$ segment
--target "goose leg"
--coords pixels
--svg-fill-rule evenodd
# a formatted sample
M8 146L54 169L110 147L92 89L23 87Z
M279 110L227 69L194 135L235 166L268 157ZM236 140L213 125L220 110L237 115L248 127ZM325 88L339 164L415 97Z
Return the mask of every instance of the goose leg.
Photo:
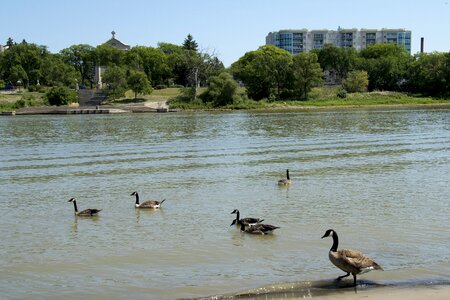
M347 277L351 274L349 273L345 274L347 275L339 276L337 279L338 281L342 279L343 278Z
M352 274L353 275L354 283L355 288L356 286L356 274Z

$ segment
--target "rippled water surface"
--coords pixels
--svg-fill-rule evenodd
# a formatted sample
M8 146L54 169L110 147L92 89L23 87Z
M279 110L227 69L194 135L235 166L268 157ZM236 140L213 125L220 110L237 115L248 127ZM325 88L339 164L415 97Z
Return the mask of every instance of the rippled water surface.
M174 299L233 293L268 285L313 280L330 280L343 273L329 263L328 253L332 240L321 238L326 229L333 228L339 233L341 247L361 250L382 265L386 271L364 274L361 279L384 283L406 280L450 280L450 110L441 109L425 110L303 112L264 113L256 112L43 116L0 117L0 254L0 292L6 298L116 298ZM245 216L261 217L268 223L282 227L269 236L246 235L230 225L235 207ZM141 198L166 199L160 211L135 211L132 191L139 191ZM75 218L72 203L66 202L72 197L77 197L79 208L103 208L100 216L93 219ZM291 172L292 184L291 188L280 188L276 184L288 167Z

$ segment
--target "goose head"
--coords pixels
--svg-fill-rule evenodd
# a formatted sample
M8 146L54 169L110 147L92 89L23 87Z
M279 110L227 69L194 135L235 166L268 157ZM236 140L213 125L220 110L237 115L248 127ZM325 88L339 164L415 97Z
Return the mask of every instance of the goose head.
M77 200L74 198L72 198L67 201L69 202L74 202Z
M331 236L333 237L334 233L334 230L332 229L328 229L322 237L322 239L326 237Z
M232 214L238 213L239 212L238 209L234 209L231 213Z
M130 194L132 195L129 196L133 196L137 195L137 193L136 191Z

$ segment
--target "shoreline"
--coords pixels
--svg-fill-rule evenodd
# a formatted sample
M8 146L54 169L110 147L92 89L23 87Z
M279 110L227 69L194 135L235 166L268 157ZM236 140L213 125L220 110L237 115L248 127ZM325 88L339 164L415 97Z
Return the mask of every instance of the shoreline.
M382 284L369 281L360 281L357 287L354 287L350 284L333 281L298 282L274 285L259 288L240 293L217 295L210 296L191 299L192 300L219 300L238 299L257 300L268 299L275 300L302 299L306 298L327 300L330 299L344 300L353 299L367 299L372 300L385 299L389 300L400 299L410 299L414 300L425 299L450 299L450 282L428 282L416 283ZM183 298L178 300L188 300Z
M106 114L115 113L144 113L167 112L198 112L207 111L211 112L232 111L244 111L267 112L283 112L290 111L311 112L330 111L353 110L391 110L414 109L450 109L450 103L434 103L430 104L385 104L363 105L322 106L285 106L249 109L171 109L169 108L161 110L155 108L151 108L144 105L108 105L102 106L98 109L90 106L82 107L58 106L45 106L21 108L15 111L2 112L0 115L6 116L11 115L35 115L56 114L60 115L71 114L91 114L102 113Z

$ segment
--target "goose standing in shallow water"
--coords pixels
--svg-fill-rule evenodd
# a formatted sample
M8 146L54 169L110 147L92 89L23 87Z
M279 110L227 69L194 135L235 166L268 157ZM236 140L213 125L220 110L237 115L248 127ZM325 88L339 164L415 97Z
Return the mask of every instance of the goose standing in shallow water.
M247 233L256 234L262 234L262 235L270 233L274 230L281 227L267 224L263 224L259 223L246 225L242 223L240 227L240 230Z
M354 281L354 286L356 286L356 276L373 270L382 270L384 269L373 260L366 256L362 253L358 251L346 249L341 250L337 250L339 241L337 233L332 229L328 229L322 237L323 238L330 236L330 234L333 239L333 244L329 252L329 258L332 263L337 267L347 273L346 275L340 276L336 279L339 280L352 274Z
M71 198L68 202L73 202L74 206L75 215L77 216L84 217L90 217L97 216L101 209L91 209L89 208L79 212L77 207L76 200L75 198Z
M140 203L139 202L139 196L137 192L135 191L129 196L134 196L136 197L135 208L141 208L146 209L144 208L151 209L157 209L161 207L161 205L165 200L165 199L161 201L152 200L148 200L144 202Z
M286 172L286 177L285 179L281 179L278 181L278 185L283 186L287 186L291 184L291 181L289 173L289 169L287 169Z
M259 223L263 221L263 219L249 217L240 219L240 213L238 209L236 209L232 211L231 214L236 214L236 219L234 220L233 221L230 226L235 225L239 225L243 224L246 225Z

